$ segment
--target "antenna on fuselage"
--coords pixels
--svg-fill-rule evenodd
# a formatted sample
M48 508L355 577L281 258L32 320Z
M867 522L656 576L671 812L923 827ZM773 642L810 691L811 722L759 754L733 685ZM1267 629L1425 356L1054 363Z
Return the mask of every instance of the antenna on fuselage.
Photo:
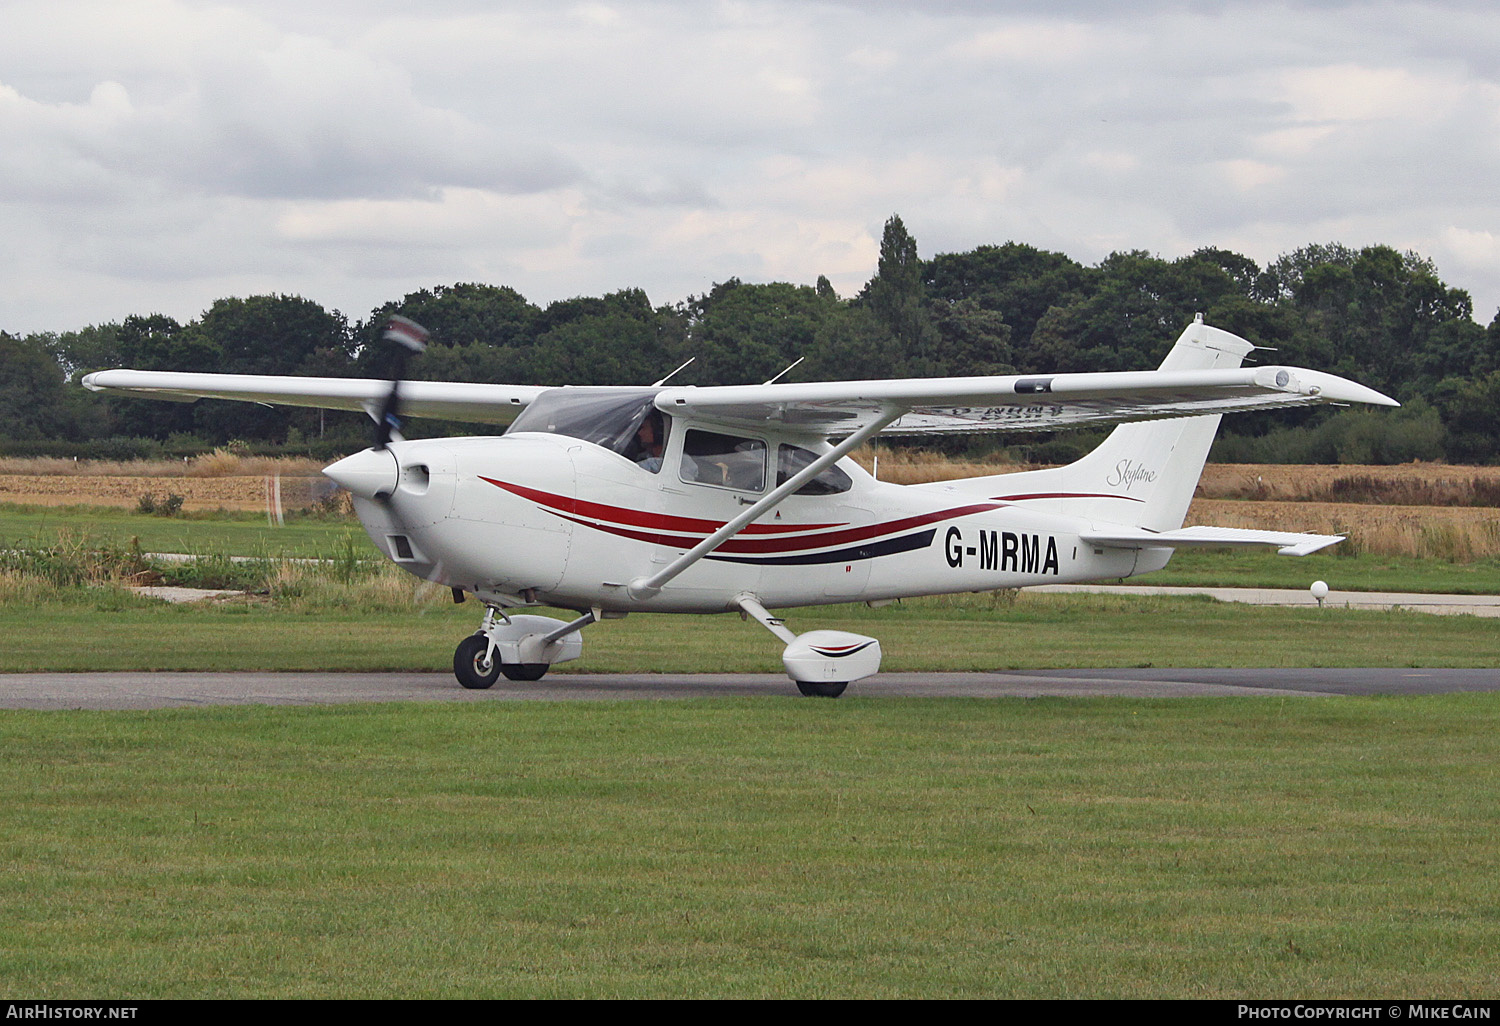
M696 357L690 357L688 360L658 381L654 382L652 387L658 387L663 385L671 378L695 361Z
M779 373L768 380L764 384L771 384L778 380L802 362L806 356L799 358L785 368Z

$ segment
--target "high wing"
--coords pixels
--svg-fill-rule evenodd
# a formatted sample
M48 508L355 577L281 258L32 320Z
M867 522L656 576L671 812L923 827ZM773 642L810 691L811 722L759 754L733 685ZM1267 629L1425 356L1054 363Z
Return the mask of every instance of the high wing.
M159 399L187 402L208 398L248 401L274 406L285 405L365 412L375 417L392 389L388 380L125 370L106 370L84 376L82 386L93 391L115 392ZM452 382L405 381L401 386L401 407L404 415L502 425L510 423L536 396L548 389L536 386Z
M1085 373L666 388L656 393L656 407L668 413L739 429L761 429L772 425L810 434L844 436L897 412L900 418L884 429L887 434L1057 430L1070 427L1324 403L1399 404L1377 391L1333 375L1305 369L1275 366L1216 370ZM81 383L89 389L180 401L210 398L369 412L377 410L391 387L385 380L112 370L88 374ZM401 388L404 414L500 425L510 423L545 387L480 383L408 381Z
M1042 431L1081 426L1315 404L1360 402L1394 407L1400 404L1379 392L1335 375L1305 369L1275 366L1254 368L915 379L665 389L656 398L657 407L667 412L743 429L776 425L812 433L846 435L896 410L901 417L883 430L887 435L999 431Z

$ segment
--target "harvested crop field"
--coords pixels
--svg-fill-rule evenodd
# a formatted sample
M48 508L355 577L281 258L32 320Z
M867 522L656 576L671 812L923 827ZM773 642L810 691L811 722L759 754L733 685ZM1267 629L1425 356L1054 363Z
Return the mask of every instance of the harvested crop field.
M1500 509L1469 506L1395 506L1352 503L1291 502L1201 499L1192 502L1186 523L1229 527L1346 535L1345 550L1463 561L1500 556Z
M134 508L143 496L149 494L161 499L173 494L183 496L183 510L263 510L275 488L275 475L207 477L161 477L91 474L56 475L40 474L0 474L0 502L45 506L83 505ZM282 476L280 482L282 508L289 510L311 505L328 492L327 480L319 476Z
M1461 466L1417 462L1390 466L1324 465L1210 464L1206 466L1197 491L1199 497L1267 501L1340 502L1420 506L1500 506L1500 467Z
M1333 533L1352 527L1375 525L1449 526L1466 528L1500 521L1500 510L1482 507L1396 506L1352 503L1234 500L1195 498L1186 519L1193 523L1212 523L1220 526Z
M239 510L264 510L279 486L282 509L293 510L312 505L330 494L330 483L319 474L325 460L247 457L221 449L186 460L93 461L52 458L0 458L0 502L44 506L82 505L134 508L146 494L161 500L173 495L182 496L184 511Z

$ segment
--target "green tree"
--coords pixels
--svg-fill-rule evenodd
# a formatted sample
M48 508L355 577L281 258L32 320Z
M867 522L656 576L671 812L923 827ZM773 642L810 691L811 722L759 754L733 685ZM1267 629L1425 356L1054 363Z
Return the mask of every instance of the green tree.
M34 338L22 339L0 332L0 437L23 440L50 438L69 434L63 371L43 344Z
M1029 350L1036 325L1050 308L1066 306L1080 298L1091 284L1092 274L1068 256L1009 241L1001 246L981 246L969 252L937 255L924 266L924 282L934 308L972 300L981 309L999 314L1010 329L1009 345L1021 353Z
M651 384L672 370L674 332L670 328L674 317L670 312L653 309L644 290L628 289L598 298L581 297L550 304L537 319L539 334L531 355L530 375L539 384Z
M341 313L328 311L314 301L287 295L262 295L245 298L218 299L197 321L197 327L220 353L220 368L226 372L256 374L298 374L321 353L342 355L346 361L353 357L353 342L347 321Z
M921 375L942 374L945 369L939 346L940 336L927 306L923 264L919 258L916 242L898 215L892 215L884 225L876 276L866 285L859 299L894 339L905 356L909 373Z
M534 342L538 309L513 288L461 282L450 287L440 286L408 294L400 301L387 303L376 309L354 332L361 374L380 374L386 370L391 350L381 339L387 322L392 314L400 314L421 323L430 333L429 347L444 347L477 354L488 349L527 350ZM429 361L414 361L411 373L426 377ZM494 380L466 373L462 380ZM468 362L460 356L456 364L463 367Z
M118 337L120 326L114 322L61 333L47 333L36 336L43 344L69 378L74 378L88 371L120 366L123 362L120 354Z
M1427 394L1444 377L1485 372L1496 367L1496 351L1484 330L1472 320L1472 303L1466 291L1446 287L1430 261L1410 252L1403 254L1387 246L1371 246L1357 251L1335 244L1305 247L1274 262L1263 277L1275 286L1263 290L1297 311L1302 323L1299 341L1289 351L1292 356L1356 379L1401 398Z
M202 339L205 346L219 354L218 370L228 373L263 374L273 375L347 373L352 361L352 337L345 317L309 300L285 294L220 299L182 333ZM316 433L322 422L316 412L286 407L269 408L255 404L203 399L194 414L195 433L216 443L236 439L283 442L294 425L301 434Z
M1435 389L1437 402L1447 433L1447 459L1457 463L1492 463L1500 458L1500 371L1492 371L1484 376L1472 379L1458 378L1445 380Z
M994 375L1014 372L1010 342L1011 329L999 311L988 309L977 299L967 298L949 303L933 303L930 316L937 335L937 343L931 347L932 363L931 373L946 375Z
M199 372L212 372L218 369L220 353L210 340L200 332L188 330L173 318L160 314L143 316L133 315L123 319L115 334L119 363L125 368ZM163 439L175 434L191 434L194 429L194 409L190 404L117 396L107 398L112 434Z
M764 381L784 370L795 360L813 354L822 324L839 306L838 299L819 294L815 288L781 283L751 285L732 279L715 285L708 294L690 299L683 310L687 326L687 349L697 360L686 373L701 384L737 384Z
M819 327L808 361L797 369L805 380L883 379L909 376L907 356L898 342L867 307L854 304L841 304L831 309Z
M115 334L117 351L123 366L136 369L211 372L219 368L221 354L210 338L198 332L188 331L172 317L160 314L143 316L132 315L124 319Z
M1018 358L1023 372L1153 369L1165 356L1169 346L1199 312L1212 323L1220 306L1238 306L1245 300L1239 283L1214 260L1196 255L1169 262L1141 251L1112 254L1099 265L1083 294L1065 306L1052 308L1039 320L1029 351Z

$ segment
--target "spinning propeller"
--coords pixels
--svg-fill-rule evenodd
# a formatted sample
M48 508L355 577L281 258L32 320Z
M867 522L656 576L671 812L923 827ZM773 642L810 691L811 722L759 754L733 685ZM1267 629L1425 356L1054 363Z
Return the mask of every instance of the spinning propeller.
M394 314L387 324L382 338L396 344L390 388L376 418L374 441L371 448L345 458L324 469L323 474L356 496L380 502L390 510L389 500L397 485L399 472L389 446L392 440L400 440L400 391L409 358L424 351L429 332L413 320Z
M394 435L399 441L399 393L409 357L423 352L430 334L413 320L399 315L393 315L388 322L383 335L383 339L396 343L397 347L391 381L391 387L377 420L374 448L378 450L386 447Z

